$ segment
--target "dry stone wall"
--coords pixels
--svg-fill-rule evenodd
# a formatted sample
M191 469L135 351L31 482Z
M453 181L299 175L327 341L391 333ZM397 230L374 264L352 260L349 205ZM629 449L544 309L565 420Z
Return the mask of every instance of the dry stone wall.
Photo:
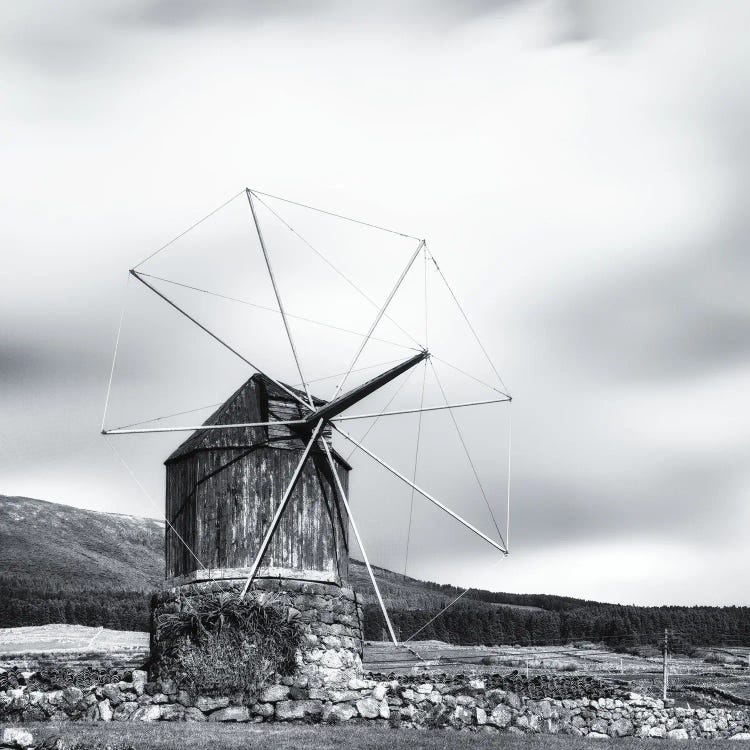
M76 687L46 692L20 687L0 692L0 721L14 722L79 720L92 721L151 721L281 722L377 723L394 727L450 728L468 731L564 734L604 739L631 736L660 739L717 738L750 739L750 709L698 708L692 709L669 706L660 701L632 693L615 698L532 699L514 692L490 687L492 680L464 678L444 683L405 678L384 681L354 676L346 684L320 685L317 672L312 681L304 675L268 687L251 702L242 695L213 696L191 695L168 680L149 682L146 672L135 670L130 680L83 689Z

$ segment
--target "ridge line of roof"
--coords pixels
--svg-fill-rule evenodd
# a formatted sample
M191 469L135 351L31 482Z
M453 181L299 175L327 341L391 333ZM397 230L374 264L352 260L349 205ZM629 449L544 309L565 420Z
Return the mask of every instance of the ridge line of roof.
M191 433L167 458L163 463L167 464L201 450L219 449L223 447L219 445L206 445L208 436L213 432L204 428L208 426L230 422L225 416L230 409L240 398L246 389L251 388L257 393L257 387L265 390L266 401L284 401L305 409L310 408L292 400L289 394L282 389L277 382L261 372L255 372L246 380L203 422L201 427ZM236 427L229 430L243 430L243 435L248 437L248 431L263 430L267 428ZM319 407L328 403L318 397L312 396L314 407ZM282 384L302 398L307 397L304 392L296 388ZM254 407L244 404L238 404L238 410L253 411ZM264 441L251 440L246 437L244 442L260 443ZM339 454L339 459L351 468L349 464ZM288 437L283 439L293 439L293 434ZM234 446L225 446L230 450ZM246 447L251 447L246 445L237 448Z

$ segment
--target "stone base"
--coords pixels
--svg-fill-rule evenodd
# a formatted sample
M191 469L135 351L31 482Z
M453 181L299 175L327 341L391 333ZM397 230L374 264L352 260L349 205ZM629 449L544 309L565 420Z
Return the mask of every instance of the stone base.
M280 598L280 606L299 623L303 634L301 646L297 654L297 670L293 676L279 677L277 683L298 688L346 687L351 679L362 674L363 633L362 628L362 609L353 590L335 584L275 578L271 579L256 579L249 595L259 596L268 591ZM164 644L160 643L155 624L160 615L175 610L180 598L220 592L240 594L245 580L225 580L193 583L167 589L154 596L152 607L150 679L154 680L170 676L166 661L163 657Z

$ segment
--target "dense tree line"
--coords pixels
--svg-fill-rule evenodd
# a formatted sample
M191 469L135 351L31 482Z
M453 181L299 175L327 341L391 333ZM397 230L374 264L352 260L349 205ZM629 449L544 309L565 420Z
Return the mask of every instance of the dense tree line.
M443 611L447 597L424 597L415 608L414 591L408 602L392 590L388 603L394 624L405 639L435 617L419 634L419 639L436 639L463 645L484 644L556 645L578 640L601 641L615 648L625 649L648 644L658 645L668 627L673 650L686 650L695 645L750 645L750 607L646 607L605 604L562 597L472 592L472 596ZM145 631L149 629L150 595L145 591L87 589L85 579L78 588L70 583L10 573L0 573L0 627L61 623L100 626L116 629ZM366 604L364 628L366 639L379 640L385 631L385 623L377 604ZM438 594L453 594L454 588L431 583L428 588Z
M9 627L50 624L55 623L100 626L114 629L145 631L149 629L149 607L150 597L147 592L115 590L87 589L83 580L80 589L69 584L10 574L0 574L0 627Z
M593 603L573 609L555 611L494 606L471 602L461 602L446 610L426 610L400 609L389 610L395 627L399 629L402 638L408 637L428 623L418 635L418 639L435 639L463 645L486 644L557 645L579 640L601 641L616 649L626 649L648 644L660 645L666 627L670 630L671 651L687 651L698 645L750 645L750 607L643 607ZM378 605L368 604L365 608L365 635L367 639L380 640L385 632L385 624Z

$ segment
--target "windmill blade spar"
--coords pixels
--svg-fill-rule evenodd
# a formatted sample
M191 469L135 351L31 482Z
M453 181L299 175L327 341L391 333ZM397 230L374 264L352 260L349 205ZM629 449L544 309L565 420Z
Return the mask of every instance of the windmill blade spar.
M420 487L406 477L396 469L375 454L336 425L332 423L332 427L340 434L382 466L399 478L439 508L505 555L507 555L508 551L504 544L500 544L482 532L469 522L453 511Z
M330 420L341 412L375 392L377 390L424 360L429 356L428 351L423 351L408 360L375 377L363 384L334 399L305 418L306 424L311 425L320 419Z

